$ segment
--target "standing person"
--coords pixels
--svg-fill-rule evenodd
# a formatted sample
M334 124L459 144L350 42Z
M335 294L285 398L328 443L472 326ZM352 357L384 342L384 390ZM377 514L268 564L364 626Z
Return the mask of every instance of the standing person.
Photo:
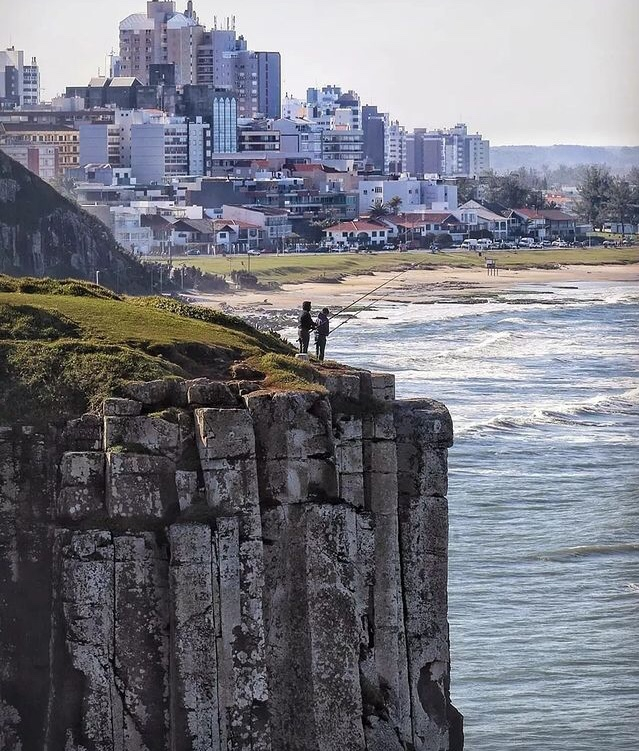
M329 334L329 312L328 308L323 308L321 312L317 317L315 338L316 346L316 354L320 362L324 360L326 341Z
M298 338L300 350L300 353L307 353L310 339L310 332L317 327L313 321L310 311L311 309L311 301L304 301L302 305L302 312L299 318L298 327Z

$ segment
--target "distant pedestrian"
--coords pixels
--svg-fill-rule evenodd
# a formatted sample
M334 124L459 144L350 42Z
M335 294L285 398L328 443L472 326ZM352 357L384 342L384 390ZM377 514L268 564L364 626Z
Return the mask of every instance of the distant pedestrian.
M321 312L317 317L315 333L316 353L317 356L320 361L324 360L326 341L330 331L329 316L329 312L328 308L323 308Z
M316 325L313 320L310 312L311 308L311 301L304 301L302 305L302 312L299 318L298 327L298 337L300 353L307 353L310 339L310 334L311 330L315 329Z

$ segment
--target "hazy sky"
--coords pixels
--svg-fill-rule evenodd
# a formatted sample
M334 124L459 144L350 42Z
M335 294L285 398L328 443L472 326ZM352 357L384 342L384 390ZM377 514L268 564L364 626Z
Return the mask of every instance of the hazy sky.
M639 0L221 0L195 0L195 9L204 25L212 27L214 15L220 19L235 13L237 32L245 35L252 50L280 50L283 63L283 90L303 98L307 87L335 84L358 91L364 104L375 104L409 127L448 127L461 120L495 144L530 144L639 145ZM38 58L45 100L63 91L66 85L85 85L104 63L106 53L118 45L118 22L129 14L146 10L145 0L0 0L3 23L0 32L0 46L13 45ZM177 9L183 11L187 0L177 0Z

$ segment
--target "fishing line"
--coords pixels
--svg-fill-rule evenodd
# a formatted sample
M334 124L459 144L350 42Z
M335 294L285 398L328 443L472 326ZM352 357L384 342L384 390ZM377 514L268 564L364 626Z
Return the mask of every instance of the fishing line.
M384 282L358 298L347 306L341 309L330 317L331 319L349 309L375 292L399 278L412 269L425 263L426 262L422 261L411 265L390 279Z
M411 265L395 276L381 284L356 300L333 315L331 319L341 314L358 303L402 276L409 271L414 269L416 267L424 264L426 262L420 262ZM386 299L387 295L384 295L375 299L367 306L342 322L331 331L330 334L334 334L337 330L357 317L360 313L368 310L375 304Z

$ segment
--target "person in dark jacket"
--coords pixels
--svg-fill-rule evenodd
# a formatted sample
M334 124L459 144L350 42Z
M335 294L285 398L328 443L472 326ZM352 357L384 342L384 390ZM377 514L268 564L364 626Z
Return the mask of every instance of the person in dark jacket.
M300 353L307 353L310 339L310 331L316 328L316 326L310 313L311 307L311 301L304 301L302 305L302 312L299 318L298 327L298 338L300 350Z
M315 333L316 354L320 362L324 360L326 341L329 334L330 327L329 320L329 312L328 308L323 308L321 312L317 317Z

